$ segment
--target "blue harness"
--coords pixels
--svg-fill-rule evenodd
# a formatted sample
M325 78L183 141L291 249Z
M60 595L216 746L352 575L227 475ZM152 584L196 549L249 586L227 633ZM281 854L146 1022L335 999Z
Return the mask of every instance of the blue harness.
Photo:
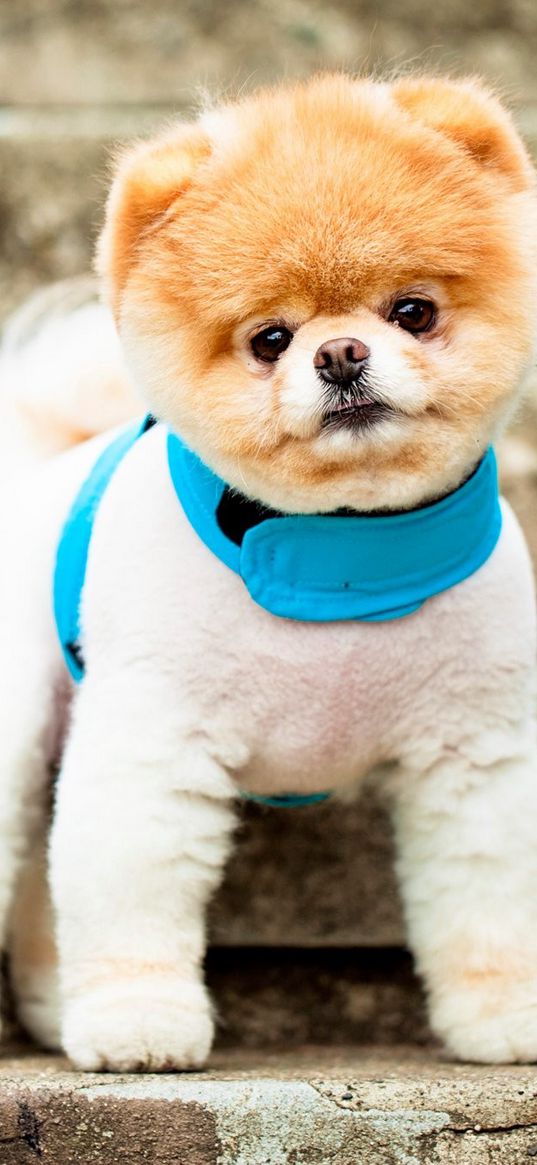
M495 456L490 448L472 476L452 494L419 510L376 516L357 514L286 515L264 516L262 511L238 542L227 535L219 517L228 487L170 430L167 435L167 456L170 475L177 497L191 525L205 544L226 566L239 574L254 601L275 616L314 623L344 620L383 621L408 615L420 608L428 598L450 588L477 571L492 553L502 529ZM70 509L58 546L54 575L54 615L67 666L75 681L82 680L84 668L81 650L80 605L95 514L113 472L132 446L154 423L151 417L124 428L99 456ZM304 796L262 797L246 793L250 799L274 806L308 805L327 799L328 792Z

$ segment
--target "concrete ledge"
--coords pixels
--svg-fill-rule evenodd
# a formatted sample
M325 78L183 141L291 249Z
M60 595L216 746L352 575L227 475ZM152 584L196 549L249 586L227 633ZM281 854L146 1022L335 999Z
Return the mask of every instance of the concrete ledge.
M310 1043L318 1045L369 1045L382 1046L403 1044L424 1045L431 1042L422 990L412 968L412 959L408 953L394 948L366 949L315 949L248 947L234 948L224 947L210 950L206 962L206 978L217 1011L217 1048L240 1047L266 1050L275 1047L293 1048Z
M537 1155L537 1071L527 1067L482 1067L449 1064L432 1055L401 1048L388 1054L360 1049L320 1049L309 1046L295 1052L248 1055L244 1052L215 1056L208 1071L193 1074L136 1077L76 1074L58 1057L7 1054L0 1062L0 1165L29 1165L39 1160L56 1165L217 1165L402 1165L484 1165L489 1162L517 1165Z
M233 946L261 945L311 947L398 946L405 941L394 871L391 832L384 811L371 790L352 806L329 802L307 808L278 810L249 804L241 809L234 851L227 867L223 885L215 897L210 913L210 933L213 944Z

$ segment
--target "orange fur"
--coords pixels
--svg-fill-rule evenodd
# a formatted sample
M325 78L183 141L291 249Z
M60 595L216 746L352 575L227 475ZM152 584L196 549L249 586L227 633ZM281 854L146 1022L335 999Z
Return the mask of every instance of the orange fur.
M477 83L420 78L386 85L329 75L301 84L264 91L138 148L120 162L98 260L133 372L155 413L169 421L218 472L242 491L286 510L330 510L344 505L361 509L410 506L455 486L498 432L512 408L534 346L536 197L533 171L507 112ZM337 336L355 336L370 347L381 385L404 414L398 427L378 426L368 434L333 441L319 431L318 411L300 406L301 393L313 399L318 385L311 361L318 345ZM438 307L438 326L419 339L397 328L385 318L394 297L412 292L433 298ZM252 332L271 321L283 321L295 332L291 345L274 366L257 366L248 345Z

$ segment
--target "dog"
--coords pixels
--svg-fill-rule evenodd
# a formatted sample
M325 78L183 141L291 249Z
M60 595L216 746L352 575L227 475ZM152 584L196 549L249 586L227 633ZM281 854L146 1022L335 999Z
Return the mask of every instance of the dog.
M536 177L509 114L478 81L414 77L385 83L328 75L247 96L128 150L118 161L99 249L99 275L118 328L131 382L151 415L143 424L86 442L12 484L0 499L2 536L0 677L2 730L0 917L16 951L14 980L23 1021L42 1043L62 1046L81 1070L159 1071L200 1067L208 1057L215 1025L201 970L205 947L205 909L231 849L236 803L244 795L283 805L356 793L372 769L390 798L409 941L427 992L431 1025L452 1056L481 1062L537 1059L537 852L533 826L537 804L535 597L528 553L513 513L497 496L493 446L517 406L536 347ZM33 860L39 876L16 901L17 878L41 836L54 761L59 760L49 855ZM46 920L45 863L49 868L59 969ZM31 900L33 944L21 933ZM49 594L53 575L57 586L56 623Z

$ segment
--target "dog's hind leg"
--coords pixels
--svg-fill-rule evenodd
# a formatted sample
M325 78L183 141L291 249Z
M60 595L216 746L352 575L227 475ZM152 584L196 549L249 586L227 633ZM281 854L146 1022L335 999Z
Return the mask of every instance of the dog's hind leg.
M17 1016L24 1028L42 1046L54 1050L61 1047L59 985L53 911L48 882L47 837L48 824L42 838L25 864L16 891L9 938L9 969Z
M63 665L54 629L50 591L52 548L48 524L54 517L51 504L43 514L36 512L35 498L12 492L1 497L0 528L1 561L0 566L0 949L5 950L17 884L25 863L41 840L48 814L53 762L58 751L65 701L58 698L62 684Z
M50 764L48 747L50 726L47 694L44 684L37 685L35 672L25 685L18 685L15 679L10 683L9 669L5 667L5 655L0 654L1 665L0 678L0 948L6 949L8 923L12 910L17 881L24 865L37 842L46 819Z

